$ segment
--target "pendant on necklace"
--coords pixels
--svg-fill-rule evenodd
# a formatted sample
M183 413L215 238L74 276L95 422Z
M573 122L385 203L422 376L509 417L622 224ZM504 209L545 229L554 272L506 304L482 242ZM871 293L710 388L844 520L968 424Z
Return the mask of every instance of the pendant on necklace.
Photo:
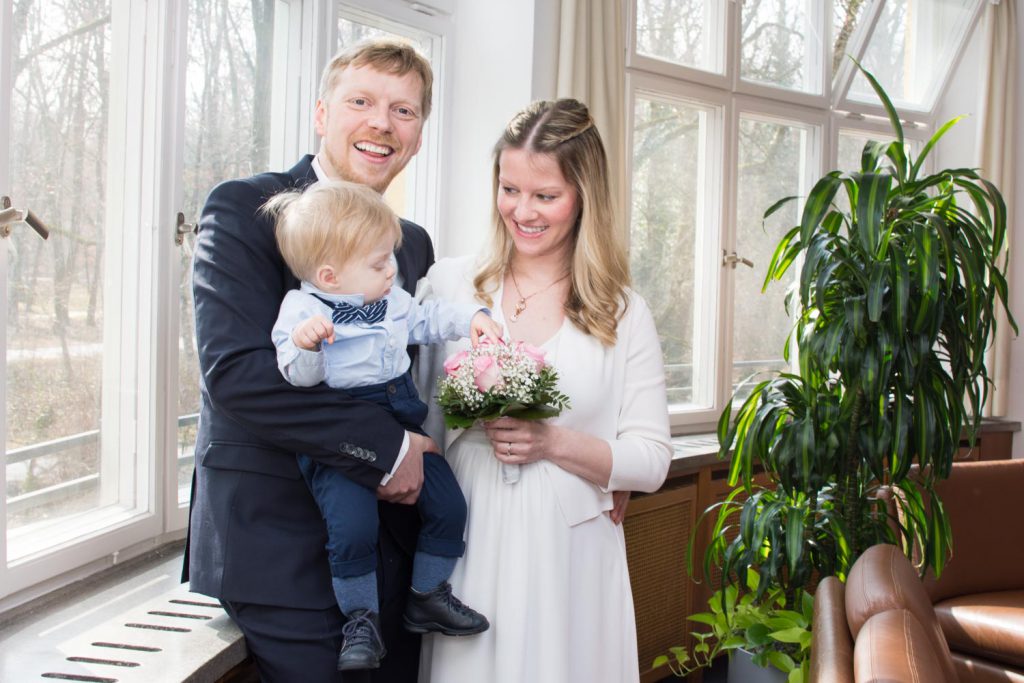
M525 298L520 298L518 302L516 302L514 310L509 319L513 322L517 322L521 314L525 311L526 307L526 302Z

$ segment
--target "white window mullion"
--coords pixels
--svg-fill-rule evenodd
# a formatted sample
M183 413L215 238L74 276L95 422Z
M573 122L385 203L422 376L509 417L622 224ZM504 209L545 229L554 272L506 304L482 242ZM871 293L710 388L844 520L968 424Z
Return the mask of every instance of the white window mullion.
M303 66L307 51L289 47L303 45L303 3L299 1L277 0L275 7L274 53L272 78L275 93L280 92L271 102L271 144L269 156L269 167L276 169L287 169L308 149L306 141L312 130L308 107L304 104L303 95L310 96L309 87L313 76L304 76Z
M865 14L858 24L847 44L851 49L848 53L849 57L842 60L835 78L832 103L834 108L840 108L846 100L855 75L858 71L854 61L862 63L867 47L870 38L881 15L885 0L874 0L869 6Z
M152 360L148 363L140 358L140 368L150 370L141 383L140 390L148 385L140 411L151 423L144 456L157 476L150 478L153 484L150 490L154 497L151 509L162 518L161 531L172 532L184 529L187 524L188 506L179 504L177 476L178 396L179 358L180 290L182 261L179 250L187 248L188 236L183 236L183 246L176 244L177 217L182 208L182 184L185 142L185 81L187 70L187 2L156 5L149 24L159 37L149 58L148 72L152 75L154 101L175 104L158 108L146 121L143 130L147 132L147 146L153 150L145 159L144 195L148 200L144 209L150 230L145 231L151 241L153 276L147 279L153 288L148 294L154 313L149 324L151 344L146 345ZM196 217L184 216L186 224L194 221Z
M11 105L9 94L12 87L12 63L14 54L12 16L12 0L0 0L0 195L9 195L11 186L9 161L10 157ZM0 443L4 450L4 465L0 470L0 585L9 585L7 566L7 509L6 505L7 477L6 451L7 437L7 419L0 419ZM8 283L7 262L9 256L7 240L0 240L0 315L5 322L8 318L7 303L8 299L7 292ZM0 405L6 406L7 379L5 374L0 380ZM7 358L6 333L0 337L0 358Z
M720 336L719 355L716 365L714 413L719 414L732 399L733 330L734 326L735 280L732 267L725 266L724 258L730 254L744 258L737 250L737 213L736 209L737 183L739 111L735 104L734 98L730 98L722 152L725 163L722 205L721 248L716 256L715 262L719 269L718 277L720 305L716 321Z
M302 9L302 56L301 71L305 78L298 94L300 103L299 108L300 134L298 140L300 147L299 154L318 151L320 141L313 124L313 111L319 92L319 76L325 66L333 55L337 32L337 0L326 0L322 2L302 2ZM290 166L296 159L286 160L286 166Z
M112 59L110 153L108 157L107 214L104 290L104 333L103 420L101 435L103 469L100 480L118 482L116 496L102 502L117 505L131 517L145 520L132 531L130 543L146 538L161 526L155 519L153 461L156 450L153 404L156 361L154 325L158 306L154 295L161 270L154 259L157 225L154 214L153 166L157 148L153 140L164 112L158 77L162 66L159 11L162 3L114 1L113 52ZM118 46L124 50L119 59Z

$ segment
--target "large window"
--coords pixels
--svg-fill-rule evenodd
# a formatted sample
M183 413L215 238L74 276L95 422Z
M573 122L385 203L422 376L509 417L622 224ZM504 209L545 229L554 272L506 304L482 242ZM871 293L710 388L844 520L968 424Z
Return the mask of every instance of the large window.
M129 262L147 262L149 254L139 251L130 259L116 248L131 241L108 209L110 115L116 93L111 92L112 17L110 0L81 0L72 9L62 2L15 2L10 41L0 41L11 77L0 96L10 107L2 135L10 141L1 159L10 179L1 190L18 209L30 209L51 228L48 240L19 225L4 242L6 265L5 470L7 563L20 563L69 540L147 510L147 490L137 487L135 450L122 448L136 437L118 430L123 414L134 409L133 359L118 352L134 297L123 290L137 290L138 271Z
M707 0L632 0L629 4L627 75L631 159L630 246L635 285L652 306L663 345L673 423L679 429L705 429L715 422L727 400L745 397L753 384L769 372L787 369L783 350L793 328L784 303L791 282L772 283L761 293L766 271L778 239L800 219L799 200L764 221L763 212L782 197L806 195L815 180L829 169L859 170L861 149L867 140L890 140L886 122L867 81L854 71L854 58L867 66L889 90L902 115L915 123L905 127L912 147L934 131L933 108L982 5L982 0L749 0L730 3Z

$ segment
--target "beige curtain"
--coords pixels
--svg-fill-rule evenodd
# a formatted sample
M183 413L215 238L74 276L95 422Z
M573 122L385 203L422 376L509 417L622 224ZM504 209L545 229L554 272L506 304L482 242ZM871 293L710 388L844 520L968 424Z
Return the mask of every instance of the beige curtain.
M624 222L626 201L625 69L625 16L623 0L561 0L560 9L556 89L556 97L573 97L585 103L589 108L604 142L608 156L611 189L617 214Z
M987 71L983 85L980 125L979 166L983 176L992 181L1003 193L1008 206L1008 216L1012 218L1015 199L1012 195L1016 180L1014 157L1016 146L1018 61L1017 27L1015 0L1004 0L996 4L987 4L984 17L987 49L986 66ZM984 410L986 416L1006 416L1009 394L1010 343L1013 335L1004 314L997 315L997 328L994 341L987 355L986 364L994 384L990 399ZM1008 236L1012 234L1014 227L1011 220Z

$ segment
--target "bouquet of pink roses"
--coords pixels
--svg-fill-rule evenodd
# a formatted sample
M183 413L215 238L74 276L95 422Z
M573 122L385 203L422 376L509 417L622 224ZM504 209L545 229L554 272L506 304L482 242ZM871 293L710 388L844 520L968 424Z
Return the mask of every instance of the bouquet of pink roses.
M468 428L478 420L490 420L505 416L528 420L553 417L569 406L569 398L557 390L557 372L544 358L544 351L523 342L492 344L485 340L471 350L458 352L447 359L444 364L445 376L439 381L437 401L445 416L445 423L448 428ZM511 485L519 480L520 465L501 463L502 481Z
M445 416L445 423L448 428L468 428L478 420L489 420L504 416L526 419L542 419L555 416L570 405L568 397L557 390L557 372L544 358L544 351L523 342L492 344L485 341L471 350L457 352L444 362L445 376L439 381L437 401Z

